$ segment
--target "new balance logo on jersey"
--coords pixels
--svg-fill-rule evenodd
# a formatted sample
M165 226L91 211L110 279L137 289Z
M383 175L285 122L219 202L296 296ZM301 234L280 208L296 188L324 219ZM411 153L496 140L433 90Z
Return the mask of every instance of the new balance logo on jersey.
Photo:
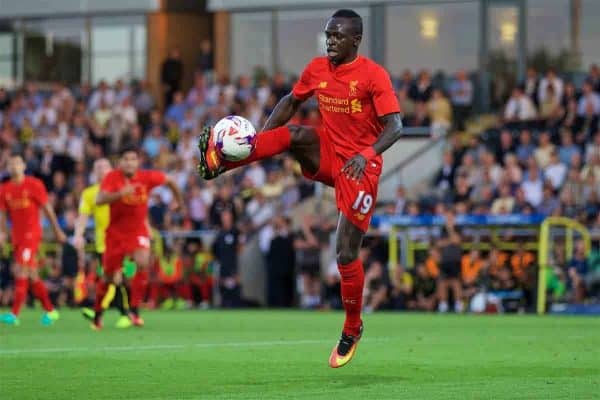
M321 81L319 84L319 88L322 89L328 88L327 87L327 82L325 81Z
M358 113L362 112L362 103L357 99L353 99L351 102L351 112L354 113Z
M353 80L349 82L349 96L356 96L357 94L357 90L358 80Z

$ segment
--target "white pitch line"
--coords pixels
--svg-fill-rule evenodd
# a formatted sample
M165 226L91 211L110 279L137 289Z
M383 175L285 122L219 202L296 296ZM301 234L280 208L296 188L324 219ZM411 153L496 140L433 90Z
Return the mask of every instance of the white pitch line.
M260 347L283 346L295 346L309 344L318 344L335 343L330 340L292 340L290 341L235 342L211 343L199 343L186 345L180 344L150 345L132 346L112 346L90 347L74 347L52 348L11 349L0 350L0 355L38 354L49 353L67 353L90 352L94 353L103 352L120 352L141 351L164 350L176 350L190 348L206 348L229 347ZM390 338L370 338L368 342L379 342L388 341Z

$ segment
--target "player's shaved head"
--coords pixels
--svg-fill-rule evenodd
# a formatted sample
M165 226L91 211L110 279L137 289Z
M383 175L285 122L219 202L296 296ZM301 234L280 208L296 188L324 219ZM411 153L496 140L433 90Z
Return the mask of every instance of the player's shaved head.
M352 29L353 34L362 36L363 32L363 24L361 16L353 10L349 9L340 9L333 14L331 18L344 18L349 20L350 25Z

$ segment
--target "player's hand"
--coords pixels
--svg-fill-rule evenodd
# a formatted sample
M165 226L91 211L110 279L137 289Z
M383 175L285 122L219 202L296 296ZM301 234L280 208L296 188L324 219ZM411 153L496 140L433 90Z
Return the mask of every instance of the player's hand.
M136 189L136 186L129 183L126 183L125 186L123 186L119 192L122 198L123 197L130 195L134 193Z
M67 242L67 237L63 231L61 230L60 230L56 232L56 239L59 243L63 244Z
M74 246L77 250L82 251L84 250L85 242L84 238L82 236L76 235L78 236L74 236L73 240L73 244Z
M345 164L341 172L346 175L346 178L359 181L362 177L364 173L366 167L367 161L361 154L357 154L349 160Z

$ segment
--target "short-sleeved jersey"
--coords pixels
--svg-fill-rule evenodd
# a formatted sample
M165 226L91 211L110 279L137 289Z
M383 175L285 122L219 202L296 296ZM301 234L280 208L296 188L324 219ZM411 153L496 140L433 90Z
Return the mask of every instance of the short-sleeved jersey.
M46 204L48 200L48 195L45 187L41 180L27 175L22 182L17 183L12 180L0 185L0 210L7 211L11 224L11 238L13 244L17 244L32 241L39 241L42 237L42 232L40 216L40 208Z
M96 205L96 198L100 190L100 184L96 184L86 188L82 193L79 206L79 213L88 216L93 216L95 229L95 239L96 251L102 254L105 250L105 233L109 223L110 213L110 209L109 205Z
M108 227L106 231L106 235L119 238L129 238L138 235L149 236L146 224L146 220L148 209L148 200L150 192L154 187L159 186L165 183L167 178L163 172L152 170L142 170L138 171L130 178L126 177L121 170L113 170L106 175L100 186L100 190L104 192L111 193L119 191L128 183L135 186L135 192L110 203L110 215Z
M383 129L378 117L400 111L399 104L393 89L389 75L382 66L363 56L358 56L353 62L336 66L330 63L326 57L317 57L310 62L293 88L293 96L301 100L305 100L314 95L317 99L322 117L323 127L329 132L337 154L346 160L352 157L367 147L372 146ZM372 160L381 165L381 155Z

